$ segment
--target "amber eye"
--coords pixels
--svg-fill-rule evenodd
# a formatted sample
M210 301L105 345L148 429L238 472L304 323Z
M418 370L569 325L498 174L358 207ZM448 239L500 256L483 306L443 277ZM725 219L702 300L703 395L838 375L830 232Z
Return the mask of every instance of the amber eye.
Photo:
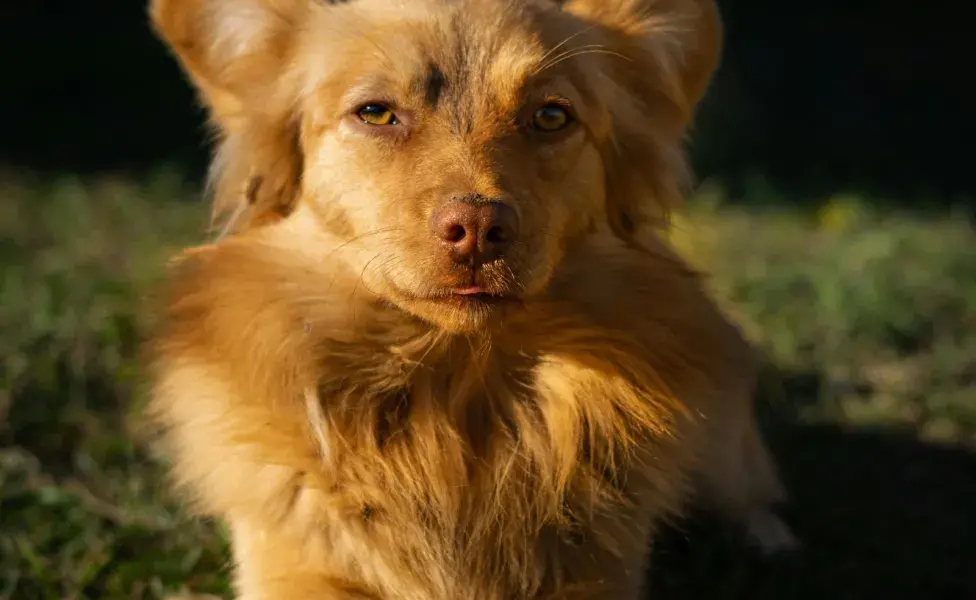
M356 114L365 124L378 126L395 125L399 124L399 121L394 113L388 107L381 104L367 104L357 110Z
M538 109L534 114L532 120L532 127L539 131L549 133L560 131L566 127L572 122L572 118L567 109L559 104L551 103Z

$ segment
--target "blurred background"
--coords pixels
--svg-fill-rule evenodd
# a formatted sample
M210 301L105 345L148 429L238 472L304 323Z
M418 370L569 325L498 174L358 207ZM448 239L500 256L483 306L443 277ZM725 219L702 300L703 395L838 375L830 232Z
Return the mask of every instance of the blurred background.
M941 1L825 0L812 3L720 0L728 34L724 64L701 111L691 153L702 184L676 223L674 238L692 262L711 271L714 291L769 357L761 392L761 411L794 500L784 513L808 546L789 560L763 561L749 553L727 526L698 517L676 525L655 553L654 598L851 598L976 599L976 545L976 192L972 146L976 131L972 34L958 10ZM96 3L36 0L0 6L0 538L0 599L95 598L157 598L180 589L227 595L226 547L219 526L187 518L167 488L131 417L143 393L137 345L148 321L142 301L171 251L204 238L208 221L199 188L209 153L202 112L173 60L149 30L142 0L101 0Z

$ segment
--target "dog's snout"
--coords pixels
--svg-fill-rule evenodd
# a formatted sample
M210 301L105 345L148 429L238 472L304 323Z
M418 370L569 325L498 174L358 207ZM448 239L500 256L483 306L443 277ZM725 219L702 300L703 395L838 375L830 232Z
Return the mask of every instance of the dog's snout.
M475 201L463 199L451 201L437 209L432 216L431 225L433 235L449 248L455 260L463 263L480 264L501 258L511 246L517 234L518 218L514 209L503 203L495 201Z

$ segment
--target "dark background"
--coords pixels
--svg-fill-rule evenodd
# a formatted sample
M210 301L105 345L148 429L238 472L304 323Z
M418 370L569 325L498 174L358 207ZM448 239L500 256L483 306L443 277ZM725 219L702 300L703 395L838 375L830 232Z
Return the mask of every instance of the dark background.
M736 182L758 174L799 202L839 191L857 192L905 203L948 204L976 195L970 169L976 99L971 80L976 70L972 33L959 8L942 1L836 0L801 2L786 0L720 0L727 27L727 49L723 66L702 111L693 152L700 177L718 176L736 190ZM89 2L58 0L10 1L0 12L0 63L4 66L0 91L0 163L42 172L138 172L164 163L180 165L194 178L200 174L208 156L202 113L173 60L149 29L143 0L101 0Z

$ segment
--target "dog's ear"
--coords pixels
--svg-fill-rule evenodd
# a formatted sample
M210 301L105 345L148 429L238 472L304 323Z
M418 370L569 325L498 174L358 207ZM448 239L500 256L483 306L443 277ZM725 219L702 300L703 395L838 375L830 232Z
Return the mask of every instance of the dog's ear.
M689 178L683 146L687 129L720 61L723 36L721 18L714 0L567 0L561 4L563 9L604 32L607 50L614 55L606 64L613 70L609 81L618 88L609 106L612 121L611 140L607 152L609 195L608 217L618 236L632 237L633 229L648 218L666 217L670 209L681 203ZM653 206L647 206L647 197L653 201Z
M270 86L283 75L294 43L296 28L309 8L311 0L151 0L150 11L152 22L158 34L173 51L221 125L232 126L235 118L250 105L254 106L268 100L267 95L274 94Z
M217 128L218 148L212 175L215 215L230 213L239 226L267 222L290 211L295 199L302 168L298 126L295 110L299 81L293 59L299 26L312 9L314 0L151 0L150 16L157 33L170 47L200 94Z
M601 27L610 33L614 46L613 50L620 53L642 73L641 81L659 87L658 92L666 92L683 112L686 120L690 120L695 108L705 92L720 59L723 36L721 19L714 0L567 0L561 4L563 9L584 21ZM668 89L660 89L661 84Z

